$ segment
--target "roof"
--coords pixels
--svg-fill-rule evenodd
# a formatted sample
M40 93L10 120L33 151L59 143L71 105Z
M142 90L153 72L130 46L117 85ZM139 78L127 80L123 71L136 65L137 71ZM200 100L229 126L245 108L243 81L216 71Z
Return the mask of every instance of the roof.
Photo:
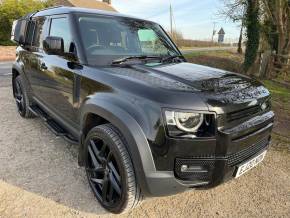
M69 6L71 7L74 6L69 0L53 0L53 5L58 6L58 5Z
M79 13L85 13L96 14L112 16L123 17L132 18L142 20L144 19L141 19L127 15L122 14L117 12L100 10L96 9L92 9L76 7L57 6L55 7L53 7L42 10L41 10L32 15L36 17L39 16L47 16L60 14Z
M223 35L225 35L224 29L222 28L221 28L218 33L218 34Z
M91 0L66 0L69 2L73 5L77 7L81 7L86 8L96 9L110 11L116 11L112 6L107 3L101 2L103 1Z

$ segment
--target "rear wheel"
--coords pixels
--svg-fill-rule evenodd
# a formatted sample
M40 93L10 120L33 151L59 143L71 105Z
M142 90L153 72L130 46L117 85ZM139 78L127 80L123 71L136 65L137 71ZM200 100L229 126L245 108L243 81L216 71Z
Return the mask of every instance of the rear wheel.
M89 183L97 199L104 208L114 213L121 213L135 207L141 200L141 193L136 180L132 163L125 145L125 141L117 129L109 123L104 125L101 125L94 128L89 132L86 138L85 143L87 149L86 154L86 171Z
M17 108L20 115L25 118L31 118L36 116L29 110L29 106L31 105L30 98L30 94L29 89L30 88L26 87L25 83L21 77L19 74L13 81L14 96L16 103Z

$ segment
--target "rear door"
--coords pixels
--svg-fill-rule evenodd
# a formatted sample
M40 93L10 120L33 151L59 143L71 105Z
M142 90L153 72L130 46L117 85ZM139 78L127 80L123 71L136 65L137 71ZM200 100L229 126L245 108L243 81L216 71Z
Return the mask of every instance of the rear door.
M76 97L76 91L78 82L80 78L80 73L78 70L70 68L70 60L64 56L54 55L49 55L43 52L43 56L39 56L39 59L38 84L36 84L37 96L40 102L48 108L56 117L69 126L77 128L78 126L78 112L77 108L78 104L78 100ZM61 37L64 41L64 49L65 53L70 53L71 44L73 43L71 27L69 17L68 15L57 15L49 17L47 35Z

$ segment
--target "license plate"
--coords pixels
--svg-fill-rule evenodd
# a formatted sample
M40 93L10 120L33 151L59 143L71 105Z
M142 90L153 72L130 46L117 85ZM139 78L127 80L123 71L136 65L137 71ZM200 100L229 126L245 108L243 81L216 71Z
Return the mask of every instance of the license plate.
M265 151L248 161L239 166L236 173L235 178L236 178L242 175L257 165L262 162L266 154L267 150Z

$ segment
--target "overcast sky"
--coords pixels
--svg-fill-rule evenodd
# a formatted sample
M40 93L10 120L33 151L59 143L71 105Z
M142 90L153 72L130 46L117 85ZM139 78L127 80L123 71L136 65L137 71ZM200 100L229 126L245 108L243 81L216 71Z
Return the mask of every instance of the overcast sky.
M215 25L218 31L222 26L226 33L225 37L226 41L236 40L239 35L239 30L238 25L222 19L218 18L217 13L222 6L222 2L219 0L173 0L171 1L177 29L183 33L184 38L207 40L211 39L212 30L214 21L219 22ZM169 29L169 10L170 0L112 0L112 4L119 12L154 21L160 23L165 29Z

